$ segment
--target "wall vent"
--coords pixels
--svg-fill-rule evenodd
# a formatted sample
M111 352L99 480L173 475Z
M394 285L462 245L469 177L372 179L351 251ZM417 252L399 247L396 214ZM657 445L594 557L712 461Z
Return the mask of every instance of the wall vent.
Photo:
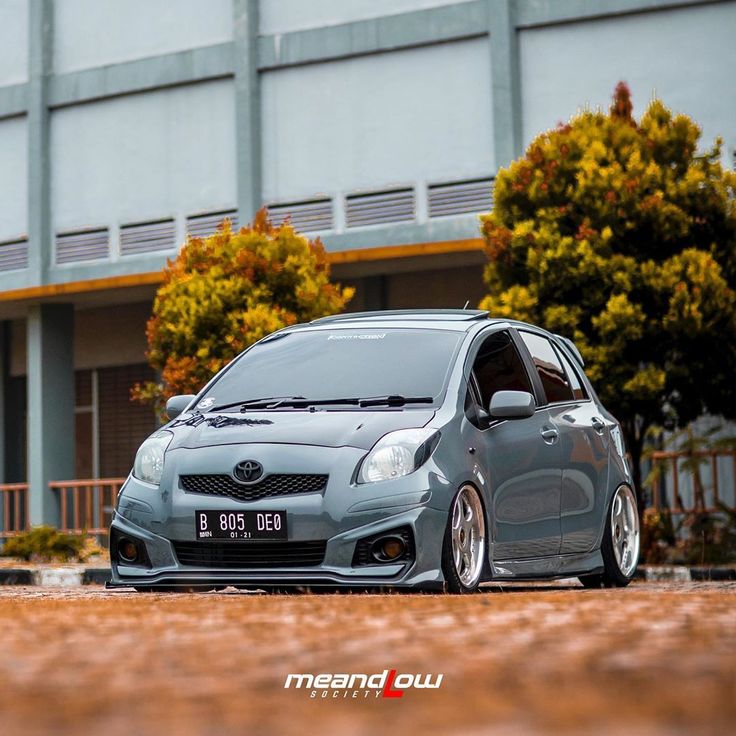
M109 257L109 232L107 228L100 228L87 230L56 234L56 264L65 264L105 259Z
M26 238L17 240L0 243L0 271L9 271L23 269L27 268L28 262L28 242Z
M173 219L161 220L120 226L120 255L132 255L157 251L174 250L176 239L175 223Z
M238 215L236 209L205 213L189 216L187 219L187 232L190 236L204 238L214 233L225 218L230 219L233 232L237 232L238 228Z
M437 217L470 213L476 213L489 212L493 206L493 178L488 178L430 185L428 189L428 211L430 217Z
M333 229L333 221L332 200L328 198L310 200L290 203L276 203L267 205L269 215L273 225L279 227L288 217L296 232L308 232L327 231Z
M415 218L415 195L413 189L408 188L373 193L349 195L346 199L346 223L348 228L410 221Z

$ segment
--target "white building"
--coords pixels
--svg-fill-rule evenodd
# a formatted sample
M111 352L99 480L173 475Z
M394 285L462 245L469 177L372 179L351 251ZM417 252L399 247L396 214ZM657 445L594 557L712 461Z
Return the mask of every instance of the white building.
M189 232L206 233L225 213L243 223L265 202L277 219L290 213L297 228L322 234L337 278L358 287L352 308L474 305L484 292L477 212L490 210L493 177L538 133L567 118L583 104L607 106L616 82L630 83L637 115L655 93L702 124L705 146L720 134L730 157L736 146L736 95L732 94L736 59L736 2L697 0L23 0L0 0L0 331L4 433L0 446L0 480L30 483L30 521L58 523L59 496L47 483L72 478L121 476L128 471L136 445L155 426L151 411L128 402L130 385L146 377L144 328L161 268Z

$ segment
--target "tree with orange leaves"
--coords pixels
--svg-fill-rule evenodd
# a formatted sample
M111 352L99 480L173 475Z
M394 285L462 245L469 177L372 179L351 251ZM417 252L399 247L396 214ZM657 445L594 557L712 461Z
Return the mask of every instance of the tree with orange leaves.
M266 209L261 209L251 224L233 233L229 219L207 238L189 238L174 260L169 261L154 301L153 312L147 326L148 360L160 376L160 381L135 386L133 398L153 404L160 410L168 397L177 394L195 393L217 372L253 343L277 329L341 311L353 295L353 289L330 283L330 269L323 246L319 240L310 240L296 232L288 222L278 227L271 225Z

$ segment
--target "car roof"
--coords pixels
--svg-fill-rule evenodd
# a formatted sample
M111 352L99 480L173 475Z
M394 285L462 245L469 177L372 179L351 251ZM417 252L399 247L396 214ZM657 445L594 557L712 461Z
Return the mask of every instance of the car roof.
M347 313L327 316L312 320L311 324L342 321L365 320L404 320L408 319L462 321L466 321L486 318L489 313L484 310L452 309L399 309L395 310L383 310Z
M527 328L544 334L563 344L580 366L584 366L583 358L574 343L568 338L550 332L536 325L506 318L492 318L487 310L463 309L397 309L348 313L325 316L304 324L295 325L285 328L285 331L315 327L337 326L342 327L368 325L372 326L417 327L427 329L436 328L467 332L479 326L481 322L499 327Z
M374 326L381 324L388 326L400 326L404 324L414 327L452 329L462 331L468 330L480 321L486 321L490 318L488 312L484 310L454 309L400 309L394 310L370 311L333 315L313 320L308 326L337 326L341 327L367 325Z

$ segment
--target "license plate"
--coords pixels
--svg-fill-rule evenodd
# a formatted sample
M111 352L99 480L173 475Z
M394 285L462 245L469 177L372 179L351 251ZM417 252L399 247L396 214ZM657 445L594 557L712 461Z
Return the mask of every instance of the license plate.
M197 539L221 539L240 540L287 539L286 511L238 511L228 512L208 510L206 511L196 511L195 529Z

